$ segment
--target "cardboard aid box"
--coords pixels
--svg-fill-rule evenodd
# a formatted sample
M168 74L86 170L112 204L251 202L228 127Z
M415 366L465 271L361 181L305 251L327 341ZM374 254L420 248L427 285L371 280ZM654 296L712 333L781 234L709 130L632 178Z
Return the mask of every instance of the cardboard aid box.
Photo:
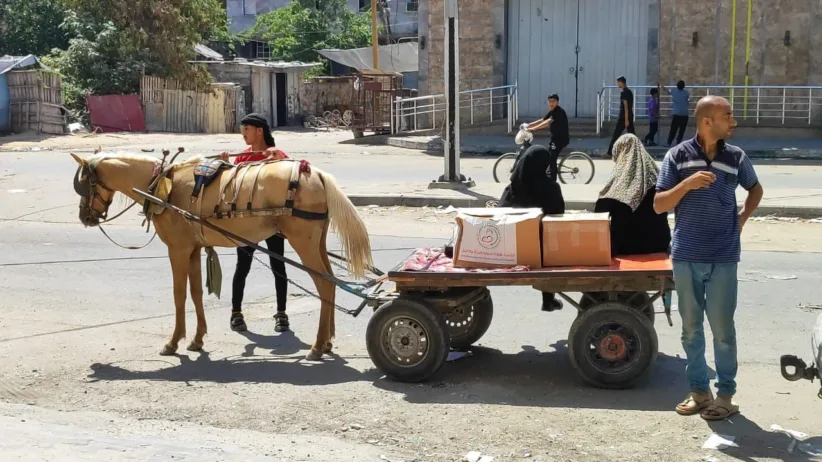
M579 214L547 215L542 218L542 263L544 267L561 266L607 266L611 264L610 222L608 213L583 213Z
M520 265L527 265L532 269L541 268L540 233L540 220L543 215L541 209L485 208L487 209L461 209L456 218L454 254L454 267L493 268L508 268Z

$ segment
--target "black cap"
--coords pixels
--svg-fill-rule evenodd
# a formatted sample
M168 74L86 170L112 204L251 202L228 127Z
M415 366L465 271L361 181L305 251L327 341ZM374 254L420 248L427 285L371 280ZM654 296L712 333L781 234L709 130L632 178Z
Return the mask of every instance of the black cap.
M241 121L241 125L247 125L252 126L263 129L263 134L265 143L270 147L275 147L275 142L270 130L267 120L259 113L252 113L245 116Z

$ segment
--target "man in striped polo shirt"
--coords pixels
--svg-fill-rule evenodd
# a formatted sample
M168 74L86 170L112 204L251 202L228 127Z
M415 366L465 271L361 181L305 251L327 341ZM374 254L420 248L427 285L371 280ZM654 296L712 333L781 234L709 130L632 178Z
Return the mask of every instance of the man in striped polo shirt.
M745 223L759 204L763 191L751 162L742 149L725 143L736 123L727 99L708 95L697 103L695 114L697 135L667 151L661 166L654 205L655 211L661 213L675 209L675 223L671 256L682 324L682 344L686 354L690 394L675 409L680 415L700 414L705 420L720 420L738 412L739 408L731 399L736 392L737 356L734 314L737 303L737 266L740 259L740 233ZM704 317L708 318L713 336L717 378L717 396L714 400L710 391L707 366L705 356ZM737 212L736 188L741 185L748 193L742 210Z

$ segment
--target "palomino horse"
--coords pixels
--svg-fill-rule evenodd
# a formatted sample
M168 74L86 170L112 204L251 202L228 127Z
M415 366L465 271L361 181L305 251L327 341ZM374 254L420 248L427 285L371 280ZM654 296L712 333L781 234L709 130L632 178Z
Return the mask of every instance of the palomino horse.
M353 205L341 190L332 176L313 166L308 169L297 169L293 160L286 160L248 166L247 176L256 177L254 182L249 181L233 167L216 173L210 185L204 187L198 198L192 196L195 184L194 170L203 158L195 157L184 162L173 165L165 175L171 182L171 192L166 200L171 204L205 218L225 230L253 242L259 242L278 232L284 235L299 256L305 266L322 274L333 275L327 252L326 241L329 226L338 233L352 276L361 277L372 262L370 243L366 228ZM187 349L200 352L207 329L203 305L203 287L201 267L201 249L211 247L236 247L242 244L170 210L152 216L157 234L167 246L173 275L173 288L176 313L175 327L170 339L161 350L160 355L175 355L179 343L186 335L185 309L187 280L197 316L197 331ZM97 226L105 218L115 192L121 193L140 204L144 201L132 188L148 192L161 167L161 161L153 157L96 153L87 159L71 154L80 166L74 180L75 191L81 196L79 218L85 226ZM306 358L310 360L318 360L331 351L335 330L335 284L316 275L311 275L321 300L321 310L316 340ZM225 191L230 184L234 186L234 203L239 195L244 208L279 212L246 217L216 218L213 214L230 210L224 201Z

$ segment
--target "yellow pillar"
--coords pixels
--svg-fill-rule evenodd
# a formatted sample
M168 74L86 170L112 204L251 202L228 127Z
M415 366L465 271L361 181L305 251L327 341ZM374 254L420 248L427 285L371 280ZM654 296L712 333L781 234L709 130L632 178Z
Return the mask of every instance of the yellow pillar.
M373 65L374 69L379 69L379 47L378 38L377 15L377 0L371 0L371 18L372 40L372 53Z
M735 50L735 43L736 21L736 8L737 0L732 0L732 20L731 35L730 58L730 70L729 85L732 87L734 85L734 72ZM732 109L733 107L734 90L731 87L730 91L730 102Z
M746 58L745 62L744 99L743 118L747 120L747 101L748 95L749 75L750 48L751 32L751 26L752 6L753 0L748 0L747 22L746 29Z

